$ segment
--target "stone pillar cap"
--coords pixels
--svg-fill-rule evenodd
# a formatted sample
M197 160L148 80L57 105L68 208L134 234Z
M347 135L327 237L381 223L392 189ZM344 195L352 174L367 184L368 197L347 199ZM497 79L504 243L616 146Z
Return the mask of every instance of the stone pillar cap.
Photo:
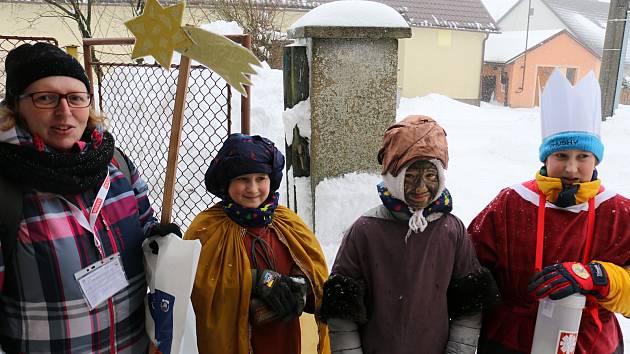
M396 10L384 4L372 1L354 0L343 0L323 4L308 12L288 28L288 38L304 38L308 37L329 38L406 38L411 37L411 31L407 22Z

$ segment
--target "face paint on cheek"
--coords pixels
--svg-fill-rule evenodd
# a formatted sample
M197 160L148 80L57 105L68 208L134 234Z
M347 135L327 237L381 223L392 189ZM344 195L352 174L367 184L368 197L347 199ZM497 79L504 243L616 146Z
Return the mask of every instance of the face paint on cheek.
M427 187L427 188L431 194L432 198L435 197L439 187L439 182L437 178L428 179L424 178L423 182ZM437 174L437 170L435 173Z
M404 186L405 198L410 207L417 209L426 207L435 197L439 187L439 180L437 168L432 163L423 160L415 162L409 167L405 176L405 182Z

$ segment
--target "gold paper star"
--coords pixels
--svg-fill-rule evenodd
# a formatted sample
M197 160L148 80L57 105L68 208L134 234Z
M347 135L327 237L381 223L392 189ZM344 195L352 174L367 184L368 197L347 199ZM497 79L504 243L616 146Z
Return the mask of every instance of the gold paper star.
M190 46L185 46L176 48L177 51L184 55L201 63L222 77L229 84L243 95L246 96L246 92L243 84L251 85L251 81L246 75L255 74L254 65L258 66L262 65L251 51L227 38L223 36L192 26L184 26L183 29L194 44Z
M206 66L224 78L229 84L243 95L247 95L243 85L252 83L247 76L255 73L253 66L260 66L261 64L251 51L235 43L223 36L192 26L181 27L184 7L183 3L164 8L155 0L148 0L144 9L143 14L125 23L126 27L137 37L132 54L133 59L149 55L153 56L162 67L170 69L173 51L177 51L186 56Z
M180 48L194 45L182 29L181 24L183 16L184 7L184 3L182 3L164 8L155 0L148 0L141 15L129 21L125 22L126 27L133 33L136 39L132 54L133 59L150 55L154 57L159 64L163 67L169 69L173 53L176 47Z

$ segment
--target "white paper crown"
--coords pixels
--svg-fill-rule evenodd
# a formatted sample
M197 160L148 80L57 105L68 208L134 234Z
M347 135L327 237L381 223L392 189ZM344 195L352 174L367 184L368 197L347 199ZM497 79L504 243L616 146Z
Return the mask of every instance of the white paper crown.
M541 96L541 133L543 141L547 137L564 132L586 132L600 137L601 113L601 90L593 72L589 72L577 85L573 86L557 68L551 75Z

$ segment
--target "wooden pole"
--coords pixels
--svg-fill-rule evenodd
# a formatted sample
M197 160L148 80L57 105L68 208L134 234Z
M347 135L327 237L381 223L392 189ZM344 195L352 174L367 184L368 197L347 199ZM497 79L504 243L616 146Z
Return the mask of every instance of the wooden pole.
M247 96L241 96L241 133L250 135L250 116L251 110L250 106L251 98L251 90L249 85L244 85ZM251 50L252 45L251 36L246 34L243 38L242 45L247 49Z
M90 93L93 93L94 81L93 77L92 64L92 46L84 42L83 47L83 51L84 67L87 76L90 83Z
M604 42L599 79L602 96L601 106L602 110L602 120L612 116L614 112L616 91L618 87L619 73L623 68L624 61L623 53L624 35L628 9L628 0L611 0Z
M182 126L188 87L188 82L191 64L190 58L185 56L181 56L177 86L174 107L173 117L168 155L164 188L164 192L162 204L161 223L166 224L171 223L172 213L172 208L174 196L174 190L177 167Z

